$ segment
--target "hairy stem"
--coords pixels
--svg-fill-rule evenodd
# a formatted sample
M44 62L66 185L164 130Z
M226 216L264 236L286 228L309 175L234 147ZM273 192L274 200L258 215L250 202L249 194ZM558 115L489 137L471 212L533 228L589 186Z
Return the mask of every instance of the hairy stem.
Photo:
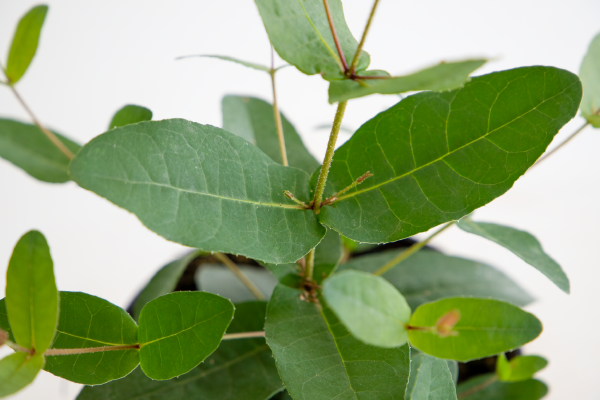
M324 5L328 21L333 38L336 48L340 58L341 64L342 69L344 74L348 74L349 68L342 50L340 42L336 31L328 4L328 0L323 0Z
M339 103L338 106L333 123L325 156L320 172L315 192L314 203L314 210L315 214L319 214L320 212L323 195L328 174L330 168L337 139L347 104L347 100Z
M456 223L456 220L448 223L424 240L419 242L417 242L404 251L384 265L374 272L374 275L382 275L399 264L424 247L435 237Z
M468 390L457 395L457 399L462 399L467 397L474 393L478 392L479 391L496 382L497 378L495 375L489 379L474 387Z
M372 22L375 12L379 2L379 0L375 0L365 27L363 34L351 63L350 69L349 71L350 75L354 75L357 67L364 44Z
M234 262L222 253L217 252L213 254L215 257L231 270L236 277L247 287L257 300L264 301L266 299L262 292L258 288L240 269Z
M565 140L551 151L544 156L535 163L534 166L538 165L549 157L565 145L570 141L588 126L591 123L587 120L585 124L584 124L579 128Z
M22 106L29 115L31 119L34 123L48 138L64 155L70 159L74 159L74 154L60 141L56 135L41 125L38 120L34 114L17 91L13 85L8 85L17 99Z
M331 196L324 201L323 201L322 205L329 205L335 202L338 198L340 196L351 189L359 185L365 180L374 175L369 172L371 171L367 171L367 172L358 178L351 184L345 188L341 190L335 194Z
M314 268L315 250L316 249L312 249L307 255L306 258L305 279L308 281L312 281Z
M278 107L278 103L277 99L275 77L276 70L274 66L274 51L272 46L271 49L271 69L269 72L271 79L272 84L273 100L273 109L276 128L279 142L279 146L282 159L282 164L285 166L289 166L288 161L286 149L281 117Z
M265 335L265 331L255 331L253 332L247 332L237 333L225 334L222 339L223 340L231 340L238 339L251 338L255 338L264 337Z
M81 354L101 352L125 350L138 349L140 348L139 344L132 345L108 346L85 348L79 348L57 349L49 349L43 354L49 356L68 355Z

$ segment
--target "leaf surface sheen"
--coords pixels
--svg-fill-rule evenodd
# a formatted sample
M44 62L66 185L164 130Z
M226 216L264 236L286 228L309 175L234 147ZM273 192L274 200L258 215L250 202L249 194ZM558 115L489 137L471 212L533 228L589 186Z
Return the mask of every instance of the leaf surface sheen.
M419 354L412 358L411 367L411 382L405 396L405 400L457 400L456 390L453 378L446 360L439 359L425 354Z
M503 382L496 380L486 385L485 384L494 378L494 374L486 374L468 380L457 387L458 396L462 394L461 400L538 400L544 397L548 392L547 386L539 380L531 379L525 381L515 382ZM478 386L482 389L475 390Z
M156 380L166 380L187 373L203 361L217 349L225 332L233 317L234 311L233 304L228 300L214 294L203 292L174 292L160 297L147 303L140 315L139 322L140 362L142 369L147 376Z
M214 353L204 362L186 374L168 381L158 381L148 378L139 368L125 378L100 386L84 388L77 398L79 400L158 400L185 399L236 400L267 400L283 388L273 358L264 338L223 341ZM263 329L267 303L260 302L236 303L235 317L226 332L231 333L258 331Z
M539 241L532 235L527 232L501 225L491 223L477 222L473 221L469 218L462 218L457 225L463 230L473 234L478 235L495 242L509 250L542 273L547 277L557 286L566 293L570 293L570 284L568 278L558 263L545 253Z
M17 392L31 383L35 378L44 365L44 356L40 354L32 356L20 352L11 354L0 360L0 397L4 397Z
M333 205L322 208L319 218L322 223L353 240L372 243L396 241L427 230L442 223L461 218L506 192L513 184L541 155L560 128L576 114L581 98L581 84L577 76L569 72L549 67L526 67L489 74L474 78L462 88L449 92L423 92L409 97L365 123L348 141L335 152L325 193L326 197L346 187L368 170L375 175L342 196Z
M410 351L408 344L391 350L367 345L354 338L343 326L321 298L320 305L300 300L301 291L280 284L276 287L268 307L265 327L267 343L272 350L279 373L283 380L289 393L294 400L307 400L336 398L342 400L363 400L383 397L390 400L403 399L410 369Z
M136 123L146 121L152 120L152 111L147 108L141 106L135 105L126 105L117 111L113 117L108 127L109 130L114 128Z
M579 75L583 85L583 97L581 105L581 110L583 117L587 119L595 128L600 128L600 33L592 41L586 54L582 62Z
M312 211L301 209L282 193L287 189L303 200L309 199L309 178L306 173L295 168L278 165L262 152L245 140L219 128L178 119L169 120L144 122L115 129L96 137L84 147L71 163L70 170L74 180L82 187L91 190L133 213L150 229L169 240L204 250L244 255L261 261L277 263L294 262L319 243L325 232Z

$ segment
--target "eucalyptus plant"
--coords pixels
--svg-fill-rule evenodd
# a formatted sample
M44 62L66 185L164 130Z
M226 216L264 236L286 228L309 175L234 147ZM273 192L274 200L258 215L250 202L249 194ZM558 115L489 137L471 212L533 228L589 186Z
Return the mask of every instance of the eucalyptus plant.
M569 279L532 234L504 226L471 219L473 211L505 193L528 169L537 164L558 131L580 111L586 126L600 127L600 35L593 40L579 76L554 67L530 66L470 77L487 60L475 59L440 64L402 77L382 70L369 70L370 56L363 48L379 2L375 0L361 39L357 41L345 22L341 0L255 0L273 49L283 60L307 75L319 75L329 83L329 101L338 105L322 164L308 152L293 125L279 112L275 81L279 67L259 65L220 55L198 55L234 62L271 76L273 101L229 95L222 100L223 128L177 119L154 121L150 109L128 104L115 114L105 132L82 146L42 126L16 89L34 57L48 6L35 6L19 21L6 63L4 84L28 112L34 124L0 118L0 155L41 182L62 183L70 180L136 215L145 226L165 238L196 250L162 268L144 288L128 311L87 293L58 291L48 241L39 231L29 231L18 240L8 266L5 299L0 300L0 343L15 351L0 361L0 396L11 395L31 383L42 369L62 378L86 385L77 399L285 399L539 399L547 393L546 385L532 377L548 363L540 356L522 355L508 359L504 354L535 339L542 332L542 322L521 308L534 300L526 291L497 269L475 261L448 256L426 245L451 225L504 246L551 280L561 290L570 293ZM364 123L343 146L335 148L348 100L375 94L397 94L414 92ZM495 356L496 372L457 384L457 363ZM175 291L182 275L199 259L195 279L197 291ZM399 248L382 244L400 241L440 225L427 239Z

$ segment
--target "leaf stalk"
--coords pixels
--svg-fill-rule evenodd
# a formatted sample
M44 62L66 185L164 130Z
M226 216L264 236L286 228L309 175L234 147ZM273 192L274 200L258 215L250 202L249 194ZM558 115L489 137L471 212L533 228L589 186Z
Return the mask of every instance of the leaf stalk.
M356 68L358 64L362 50L374 16L377 7L380 0L375 0L368 19L360 41L350 66L349 72L350 76L362 79L365 77L359 77L355 76Z
M343 52L341 46L333 21L328 2L328 0L323 0L323 2L327 17L330 28L336 48L339 55L342 69L345 75L349 72L349 68L347 63Z
M283 130L281 116L278 105L276 90L275 74L277 70L274 66L274 51L271 45L271 68L269 72L271 79L272 84L273 100L273 109L275 122L278 138L280 151L282 159L282 164L285 166L289 166L288 161Z

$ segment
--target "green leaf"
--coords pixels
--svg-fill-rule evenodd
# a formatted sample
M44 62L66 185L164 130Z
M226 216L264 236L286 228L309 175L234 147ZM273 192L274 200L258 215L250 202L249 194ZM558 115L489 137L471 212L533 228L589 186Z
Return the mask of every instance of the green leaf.
M278 0L255 0L270 40L273 46L281 58L295 66L302 72L309 75L322 74L324 79L330 80L337 79L343 79L343 68L331 32L322 0L306 0L300 1ZM329 6L334 24L347 64L350 65L356 51L358 44L349 29L344 18L341 0L328 0ZM363 51L359 60L357 71L362 71L368 67L370 60L369 55Z
M113 117L109 125L108 129L112 129L118 127L145 121L150 121L152 118L152 114L151 110L141 106L133 105L126 105L117 111Z
M138 341L138 328L136 324L125 310L103 299L85 293L73 292L61 292L59 325L51 349L83 348L128 345L136 345ZM74 382L89 385L96 385L105 383L115 379L119 379L127 375L136 368L139 363L139 351L135 349L129 349L71 355L47 356L45 370L55 375Z
M345 188L369 170L374 175L339 198L333 205L322 208L319 218L322 223L353 240L372 243L396 241L427 230L442 223L461 218L506 192L545 150L559 129L575 115L581 98L581 85L576 75L566 71L549 67L526 67L475 77L462 88L451 92L424 92L408 97L364 124L348 141L335 152L325 193L327 197Z
M239 136L255 145L273 160L281 165L282 161L276 125L275 124L273 106L269 103L257 98L227 95L222 99L223 129ZM305 147L300 137L291 123L281 114L283 130L289 165L303 170L309 174L313 173L320 165Z
M509 302L519 306L525 306L534 300L520 286L503 273L488 265L471 260L450 256L434 251L423 249L413 255L382 275L388 281L400 291L413 310L424 303L448 297L464 296L483 297L488 297ZM339 267L339 271L351 269L372 273L400 254L403 250L390 250L375 254L356 257Z
M6 119L0 119L0 156L23 170L30 175L39 180L52 183L62 183L70 180L68 170L69 160L47 137L37 126ZM60 141L75 154L80 149L79 145L54 132Z
M367 344L382 347L391 348L400 346L406 343L408 339L408 333L405 327L411 317L411 311L405 299L395 287L381 277L359 271L347 270L326 279L323 284L323 295L328 304L347 329L358 339Z
M581 105L581 110L583 117L587 119L595 128L600 128L600 33L592 41L586 54L582 62L579 75L582 83L584 93Z
M411 91L433 90L435 91L455 89L464 84L468 79L470 74L484 64L488 60L469 60L460 62L442 63L406 76L398 76L387 79L366 79L359 82L352 80L334 81L330 82L329 91L329 103L345 101L377 93L382 94L398 94ZM390 76L384 71L367 71L360 75Z
M283 195L283 191L287 189L306 202L309 198L309 176L299 169L278 165L261 151L243 139L216 127L202 125L179 119L143 122L114 129L97 137L83 147L70 164L72 178L82 187L91 190L133 213L150 229L169 240L204 250L244 255L262 261L276 263L295 262L318 244L325 232L312 210L304 210Z
M41 354L50 346L56 330L59 310L59 298L54 276L53 264L48 243L42 234L37 231L30 231L20 238L13 251L8 268L6 282L6 307L11 328L17 344Z
M425 353L441 358L452 359L465 362L474 359L482 358L519 347L535 339L542 332L542 326L539 320L533 315L505 302L488 299L458 297L445 299L421 305L413 314L409 323L413 327L425 328L421 330L413 329L409 330L409 339L412 345ZM439 319L454 310L459 312L460 318L449 335L440 335L434 331Z
M197 285L200 290L219 295L228 299L234 303L255 300L255 296L252 293L228 268L223 265L217 264L204 264L198 269L195 277ZM238 265L238 267L255 285L262 293L268 300L278 282L276 278L266 269L250 266Z
M13 334L9 323L8 314L6 308L6 303L5 299L0 299L0 329L1 329L8 333L9 337L7 338L11 341L15 342L15 339Z
M156 400L187 399L232 400L238 399L251 400L266 400L281 390L283 386L277 372L273 358L264 338L224 341L208 360L185 375L166 381L156 381L146 377L139 368L123 379L100 386L84 388L77 398L79 400ZM236 304L235 317L226 332L233 333L263 330L265 316L266 304L259 302Z
M0 360L0 397L4 397L17 392L31 383L35 378L44 365L44 359L43 355L39 354L32 356L25 353L14 353Z
M280 284L276 288L267 309L267 318L265 327L267 342L272 351L280 375L290 395L296 400L333 399L382 398L393 400L403 399L410 368L410 351L408 344L391 350L367 345L354 338L338 320L321 298L320 305L299 299L303 292Z
M34 7L24 16L20 20L14 35L8 57L5 74L10 84L16 84L24 74L28 68L36 52L38 45L41 29L45 19L49 7L45 5L40 5Z
M537 380L531 379L519 382L505 382L497 381L494 374L486 374L471 379L459 385L457 389L458 396L463 400L538 400L542 398L547 394L548 390L547 386L543 383Z
M546 359L538 356L519 356L515 357L509 361L506 358L505 354L500 354L497 359L496 372L499 380L509 382L523 381L532 378L535 373L545 368L548 363Z
M270 73L272 70L268 67L261 65L245 61L235 58L227 56L213 55L192 55L179 57L177 59L181 59L194 57L209 58L214 58L218 59L232 62L254 69Z
M477 222L473 221L469 218L462 218L457 225L464 231L478 235L497 243L509 250L541 272L566 293L570 293L570 284L568 278L558 263L546 254L538 240L529 233L505 226L489 223Z
M454 381L446 360L438 359L424 354L420 354L412 358L411 363L411 370L409 386L405 395L405 400L455 400L457 399Z
M174 292L160 297L147 303L140 314L139 323L140 362L142 369L147 376L155 380L166 380L189 372L217 349L225 332L233 317L234 309L233 304L228 300L213 294L202 292Z
M151 279L138 295L133 304L133 317L137 322L142 309L148 302L161 296L172 292L176 287L179 280L186 268L195 258L199 256L200 251L194 251L183 257L168 264L159 270Z

